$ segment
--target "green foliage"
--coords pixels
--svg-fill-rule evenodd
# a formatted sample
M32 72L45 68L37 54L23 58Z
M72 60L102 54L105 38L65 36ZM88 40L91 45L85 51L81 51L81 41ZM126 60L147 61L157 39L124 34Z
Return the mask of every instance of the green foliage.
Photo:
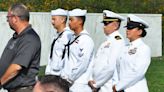
M162 57L152 58L151 64L147 72L146 77L148 82L149 90L151 92L164 92L164 86L163 88L164 84L164 79L163 81L164 75L164 70L163 72L164 64L164 56Z
M102 10L106 9L116 11L114 12L129 13L162 13L163 15L164 11L164 1L162 0L0 0L0 10L3 11L7 11L8 8L11 4L16 3L23 3L29 7L31 11L36 12L48 12L53 9L59 8L71 9L79 7L78 8L86 9L90 12L102 12Z
M76 8L79 8L86 9L91 13L102 13L102 12L104 9L111 10L115 12L124 13L137 13L162 14L164 15L164 4L164 0L0 0L0 11L7 11L9 6L14 3L23 3L28 6L29 10L33 12L49 12L54 9L61 8L63 8L69 10ZM164 29L164 16L162 18L162 29ZM163 36L164 35L164 31L162 31ZM161 41L164 41L164 37L162 38L163 40ZM164 48L163 46L163 50L164 52Z
M60 8L62 8L70 10L76 8L80 8L89 10L87 11L89 12L100 13L105 9L106 9L121 13L156 13L164 14L164 0L0 0L0 11L7 11L9 6L14 3L23 3L28 6L29 10L33 12L49 12L53 9Z
M70 10L76 8L88 9L88 12L95 13L102 13L103 10L106 9L121 13L153 13L151 14L157 13L155 14L159 13L164 15L164 4L164 0L0 0L0 11L7 11L9 6L14 3L23 3L28 6L29 10L33 12L49 12L53 9L60 8L62 8ZM164 92L164 80L161 79L164 78L164 73L163 69L164 65L164 56L162 57L154 58L153 58L149 69L146 75L147 78L150 91L151 92ZM44 75L45 66L44 66L40 68L39 76ZM164 16L162 18L163 21L162 22L163 24L162 29L164 29ZM164 31L161 33L164 35ZM164 42L164 36L163 38L163 44ZM164 51L164 48L163 46L163 50ZM163 56L164 54L164 52L163 52Z
M14 3L23 3L31 10L29 11L36 12L49 12L54 9L61 8L67 9L70 10L75 8L79 8L86 9L91 13L102 13L102 12L104 9L111 10L115 12L124 13L153 13L151 14L157 13L155 14L159 13L164 15L164 4L164 0L0 0L0 11L7 11L9 6ZM162 18L162 29L164 29L164 16ZM161 33L164 34L164 31ZM164 38L163 36L163 40L164 42ZM163 49L164 51L164 46Z

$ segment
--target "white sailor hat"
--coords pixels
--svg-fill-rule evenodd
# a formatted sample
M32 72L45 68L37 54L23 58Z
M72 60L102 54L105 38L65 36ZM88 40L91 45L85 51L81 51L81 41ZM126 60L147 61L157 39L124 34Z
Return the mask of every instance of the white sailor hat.
M74 9L68 12L69 14L69 16L86 16L87 10L78 9Z
M140 18L132 14L129 14L127 20L127 24L128 25L124 26L130 29L138 27L142 29L147 28L149 27L147 22Z
M104 10L103 13L103 22L116 21L120 20L119 21L125 20L124 19L124 17L120 16L120 15L108 10Z
M57 15L62 16L67 16L68 12L68 11L60 8L59 9L53 10L51 10L51 15L54 16L59 16Z

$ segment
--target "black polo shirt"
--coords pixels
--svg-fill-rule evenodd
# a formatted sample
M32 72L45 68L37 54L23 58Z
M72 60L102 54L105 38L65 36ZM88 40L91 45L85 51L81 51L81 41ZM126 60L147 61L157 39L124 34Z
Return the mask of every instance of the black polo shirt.
M34 31L30 25L27 28L18 35L15 32L12 38L9 41L6 47L5 48L3 53L0 59L0 79L6 71L10 64L17 64L23 67L22 68L22 69L17 76L12 79L7 83L4 86L4 88L8 89L12 89L17 87L33 85L35 84L35 78L38 73L39 69L40 62L41 46L41 42L39 37L35 31Z

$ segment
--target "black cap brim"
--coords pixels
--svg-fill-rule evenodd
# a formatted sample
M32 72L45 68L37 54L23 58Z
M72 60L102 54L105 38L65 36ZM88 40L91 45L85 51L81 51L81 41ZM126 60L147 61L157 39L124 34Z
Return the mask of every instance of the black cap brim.
M130 29L138 27L139 28L146 28L142 23L134 22L130 21L130 23L129 21L125 27L128 28L132 28Z

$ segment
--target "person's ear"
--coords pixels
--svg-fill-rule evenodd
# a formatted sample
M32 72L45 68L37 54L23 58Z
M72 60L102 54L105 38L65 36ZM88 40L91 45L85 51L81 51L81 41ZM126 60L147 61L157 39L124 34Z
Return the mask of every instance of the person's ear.
M141 37L143 31L141 30L143 29L138 29L138 33Z

